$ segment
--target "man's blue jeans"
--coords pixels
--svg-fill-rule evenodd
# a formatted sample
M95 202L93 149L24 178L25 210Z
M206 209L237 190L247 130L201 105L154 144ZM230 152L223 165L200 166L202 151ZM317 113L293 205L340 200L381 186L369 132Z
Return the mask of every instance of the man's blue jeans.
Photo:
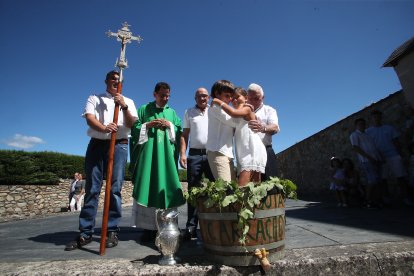
M82 236L89 237L93 234L100 195L104 177L106 177L109 150L110 142L105 140L91 139L88 146L85 159L85 168L86 178L84 204L79 217L79 229ZM121 197L121 193L128 153L128 144L117 143L114 150L113 171L112 182L110 196L110 203L108 219L108 232L119 231L118 224L122 215Z
M188 190L192 189L191 188L199 186L203 173L205 177L211 181L215 181L212 173L207 159L207 155L193 155L189 154L187 158L187 170ZM198 220L197 209L193 206L187 202L187 209L188 213L187 218L186 229L193 231L197 230Z

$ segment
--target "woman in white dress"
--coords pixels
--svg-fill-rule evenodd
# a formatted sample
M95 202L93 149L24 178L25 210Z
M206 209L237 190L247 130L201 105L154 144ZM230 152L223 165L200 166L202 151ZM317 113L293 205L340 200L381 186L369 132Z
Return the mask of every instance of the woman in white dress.
M233 108L222 101L220 99L214 98L212 104L217 104L230 116L238 120L234 134L237 160L238 174L238 182L239 186L244 186L250 182L260 183L261 179L261 173L264 173L267 160L267 156L266 149L258 134L253 132L248 126L248 121L257 119L252 106L246 103L247 99L247 92L242 88L236 88L232 103Z

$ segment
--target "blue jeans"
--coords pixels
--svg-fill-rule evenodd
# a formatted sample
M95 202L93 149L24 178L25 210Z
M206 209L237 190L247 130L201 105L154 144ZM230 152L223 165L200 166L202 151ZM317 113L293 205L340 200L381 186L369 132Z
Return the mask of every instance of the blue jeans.
M207 155L189 155L187 158L187 171L188 191L193 187L199 186L203 173L205 177L211 181L215 181L208 162ZM197 229L198 221L197 209L189 203L187 205L188 216L187 217L186 229L193 231Z
M86 178L84 204L79 217L79 229L82 236L89 237L93 234L100 195L104 177L106 177L110 141L94 139L91 139L88 146L85 159L85 168ZM108 232L119 231L118 224L122 215L121 198L121 191L124 178L128 152L128 144L117 143L114 150L113 169L112 182L110 194L110 204L108 218Z

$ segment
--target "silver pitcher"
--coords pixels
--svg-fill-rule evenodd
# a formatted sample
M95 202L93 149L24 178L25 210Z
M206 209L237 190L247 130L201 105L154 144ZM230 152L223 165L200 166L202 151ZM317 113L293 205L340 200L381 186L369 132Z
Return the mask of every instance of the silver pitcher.
M161 252L163 256L159 261L159 265L175 265L180 259L174 256L177 251L179 247L180 233L178 226L178 217L179 213L175 207L170 209L157 209L156 212L157 234L155 244Z

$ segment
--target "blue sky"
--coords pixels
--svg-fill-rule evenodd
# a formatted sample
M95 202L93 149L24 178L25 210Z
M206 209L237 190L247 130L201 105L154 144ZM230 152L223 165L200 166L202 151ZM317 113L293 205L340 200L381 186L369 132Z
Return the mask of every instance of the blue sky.
M224 0L184 1L151 0L146 1L74 0L0 0L0 28L1 90L0 149L14 149L32 151L52 151L84 156L88 140L85 121L81 116L88 94L105 91L104 79L106 72L112 70L120 49L120 43L104 34L108 30L117 31L124 20L128 22L133 33L144 38L141 44L128 44L126 54L130 68L125 70L123 93L134 100L137 107L153 100L152 92L156 82L166 80L172 87L170 104L182 118L185 109L194 104L194 91L202 85L209 90L216 80L227 79L239 86L247 87L252 81L263 86L265 93L265 103L277 108L281 130L273 139L274 149L279 152L360 109L402 88L393 69L380 67L394 49L414 35L414 1L326 1Z

